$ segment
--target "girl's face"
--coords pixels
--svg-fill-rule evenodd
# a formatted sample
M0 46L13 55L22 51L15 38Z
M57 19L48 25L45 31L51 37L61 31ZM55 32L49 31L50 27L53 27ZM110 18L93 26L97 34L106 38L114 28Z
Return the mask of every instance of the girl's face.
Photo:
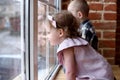
M60 44L60 40L61 36L60 38L60 33L58 29L52 28L54 27L50 28L48 25L46 28L47 33L47 37L50 42L51 45L56 45Z
M42 23L40 22L38 22L38 27L39 25L38 30L38 46L40 47L44 47L46 43L46 40L45 29Z

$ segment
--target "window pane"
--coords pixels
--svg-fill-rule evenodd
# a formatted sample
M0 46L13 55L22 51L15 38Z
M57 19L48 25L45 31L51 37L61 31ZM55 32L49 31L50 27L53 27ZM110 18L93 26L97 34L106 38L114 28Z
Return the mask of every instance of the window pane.
M50 73L54 68L57 64L56 55L56 47L54 47L50 45L48 39L47 41L46 36L47 30L45 30L45 25L44 27L43 22L46 16L49 15L54 15L52 14L56 13L57 9L56 8L56 2L54 2L58 0L49 0L48 2L43 0L40 0L38 3L38 78L39 80L43 79L50 74Z
M22 25L21 24L22 20L21 22L21 5L22 1L20 0L0 0L0 80L12 80L14 79L22 73L24 71L20 71L23 69L21 69L23 65L22 66L21 62L23 58L23 56L21 56L23 53L23 49L20 49L24 46L23 45L21 41L23 38L21 34L21 31L23 31L21 28Z

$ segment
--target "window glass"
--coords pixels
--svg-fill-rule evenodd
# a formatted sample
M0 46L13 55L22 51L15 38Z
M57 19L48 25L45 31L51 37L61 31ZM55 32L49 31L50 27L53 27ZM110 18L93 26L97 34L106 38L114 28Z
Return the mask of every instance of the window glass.
M23 72L22 70L22 66L25 66L21 64L23 62L21 62L23 58L23 48L22 50L23 46L22 40L23 42L23 38L21 34L21 33L23 30L24 29L20 27L24 27L21 24L22 21L21 20L22 15L21 10L22 10L21 8L22 0L0 0L0 80L12 80L14 79L18 76Z
M42 0L38 1L38 78L39 80L43 79L49 75L53 70L57 64L56 51L56 47L54 47L50 45L48 39L47 41L46 37L47 29L46 31L44 24L43 26L43 22L47 15L52 15L57 12L58 9L56 8L57 6L57 4L56 4L58 0L53 0L45 1L47 0L43 1L45 0Z

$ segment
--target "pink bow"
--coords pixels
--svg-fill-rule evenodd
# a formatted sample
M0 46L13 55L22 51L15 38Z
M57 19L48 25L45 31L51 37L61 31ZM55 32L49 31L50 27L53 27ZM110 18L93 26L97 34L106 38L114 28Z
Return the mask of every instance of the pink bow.
M56 22L57 21L53 20L53 17L49 15L47 16L48 20L50 20L52 24L56 29L57 25L56 27Z

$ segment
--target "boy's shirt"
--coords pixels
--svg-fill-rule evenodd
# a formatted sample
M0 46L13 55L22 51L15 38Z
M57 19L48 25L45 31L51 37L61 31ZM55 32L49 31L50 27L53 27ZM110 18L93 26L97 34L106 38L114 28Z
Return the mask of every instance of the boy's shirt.
M93 26L90 21L91 20L86 20L82 22L80 26L80 30L82 38L88 41L91 46L96 50L98 49L98 38L95 32L95 30Z

